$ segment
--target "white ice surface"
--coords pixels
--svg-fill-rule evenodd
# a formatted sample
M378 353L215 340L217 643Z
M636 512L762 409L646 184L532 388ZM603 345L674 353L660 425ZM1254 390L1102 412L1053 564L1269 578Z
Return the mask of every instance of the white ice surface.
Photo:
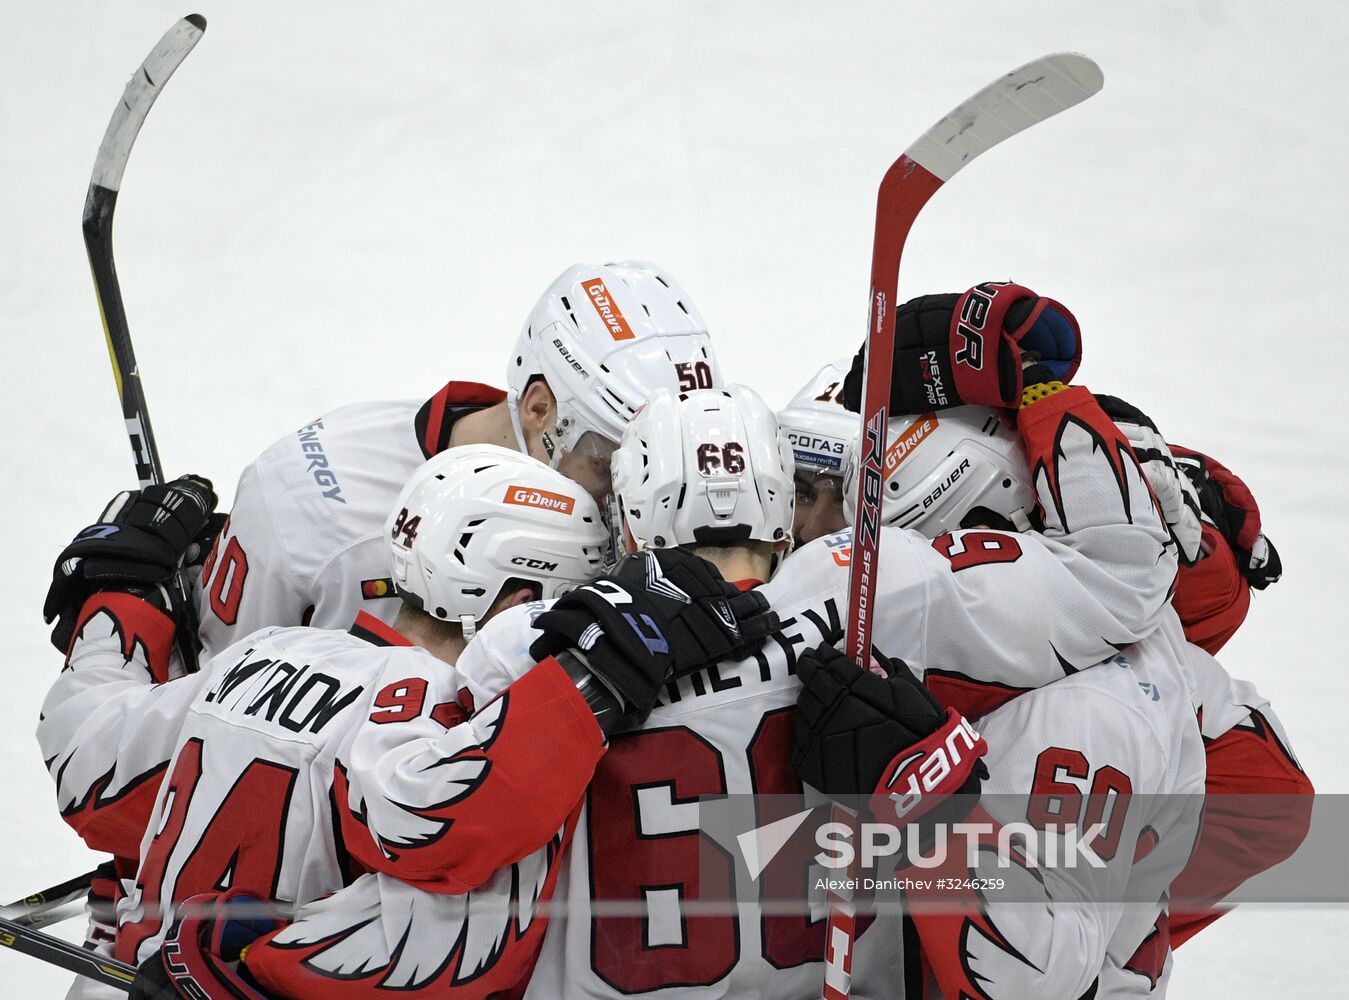
M1248 479L1285 560L1287 580L1261 596L1222 660L1271 696L1319 789L1344 793L1346 679L1334 630L1346 611L1349 493L1344 248L1349 239L1349 34L1344 3L1173 2L713 3L233 3L202 6L211 27L150 116L125 175L115 247L161 451L170 470L211 474L228 502L239 469L277 435L348 400L427 395L450 376L501 382L504 357L536 293L571 260L643 256L661 261L683 280L711 324L725 372L781 403L820 362L851 350L864 332L874 188L894 155L957 102L1004 71L1051 50L1081 50L1100 62L1107 80L1101 95L987 154L934 199L910 239L900 296L1011 276L1072 305L1086 333L1085 383L1140 403L1174 439L1213 451ZM12 647L3 682L0 898L10 899L84 869L93 860L59 820L31 731L57 661L38 615L54 554L115 490L134 484L80 239L79 216L97 144L128 75L185 5L160 1L39 3L0 2L0 329L6 361L1 622ZM1325 996L1341 992L1349 911L1265 908L1227 918L1179 952L1174 997ZM19 955L0 956L3 996L59 997L67 978Z

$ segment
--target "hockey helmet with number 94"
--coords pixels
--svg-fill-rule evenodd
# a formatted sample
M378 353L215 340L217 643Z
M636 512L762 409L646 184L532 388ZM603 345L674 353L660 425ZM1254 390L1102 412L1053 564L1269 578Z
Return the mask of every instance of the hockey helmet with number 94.
M991 407L960 406L933 413L891 419L884 458L884 498L881 523L913 529L930 538L976 524L1026 531L1031 527L1030 515L1037 502L1024 449L1017 434L1005 426ZM851 524L858 490L858 460L855 455L845 474L846 516Z
M385 526L391 556L393 581L400 597L438 619L460 623L470 639L509 579L520 579L538 584L541 599L553 598L598 574L609 547L609 536L594 500L575 483L531 457L492 444L449 448L415 470L398 497Z
M772 410L754 391L740 384L679 394L666 390L657 391L631 422L613 459L614 494L623 521L638 549L698 545L732 544L743 541L790 542L794 500L792 452Z
M527 450L519 415L519 403L532 379L542 376L557 401L554 427L546 431L543 443L553 467L591 432L611 449L620 440L627 423L654 391L663 388L683 392L720 385L718 369L703 318L678 283L659 266L639 260L607 264L577 264L567 269L549 286L528 317L507 367L508 404L521 450Z

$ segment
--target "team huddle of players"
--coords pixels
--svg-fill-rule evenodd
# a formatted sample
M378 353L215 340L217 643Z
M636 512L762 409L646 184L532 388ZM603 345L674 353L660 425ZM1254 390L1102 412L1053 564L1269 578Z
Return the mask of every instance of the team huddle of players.
M141 966L133 996L234 998L379 997L396 990L430 997L819 996L822 985L860 998L1162 996L1176 946L1218 917L1223 896L1300 844L1307 813L1200 819L1204 794L1281 794L1303 803L1311 789L1266 701L1212 658L1280 567L1246 487L1211 457L1169 445L1138 409L1071 384L1082 349L1077 322L1063 305L1008 282L914 300L899 307L871 665L839 654L847 617L861 357L827 364L778 415L752 389L723 381L702 316L670 274L646 261L569 267L538 300L507 363L506 390L452 381L428 400L345 405L277 441L243 472L229 518L217 516L211 483L194 476L118 497L59 556L45 611L66 661L44 705L37 734L63 816L93 849L116 857L91 896L89 946ZM998 869L1017 891L1001 897L970 890L985 858L953 852L926 876L966 887L934 908L903 892L871 899L850 942L827 940L824 889L809 824L753 872L711 843L697 803L753 793L761 827L830 796L861 796L876 819L980 821L991 846L1006 823L1098 828L1091 845L1109 864L1100 879L1056 866ZM172 581L185 568L197 576L199 634L187 636ZM186 672L181 649L200 642L200 670Z

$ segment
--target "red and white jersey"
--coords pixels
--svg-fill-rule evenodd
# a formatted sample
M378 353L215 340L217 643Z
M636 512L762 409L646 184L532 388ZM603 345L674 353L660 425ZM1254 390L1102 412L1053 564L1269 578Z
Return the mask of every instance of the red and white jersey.
M241 475L230 517L203 569L199 607L204 658L261 628L276 625L343 629L361 610L390 623L400 606L393 593L382 529L399 492L414 469L447 447L454 422L462 415L504 400L503 392L477 383L450 382L424 404L414 400L354 404L338 408L269 446Z
M776 793L787 805L804 792L788 762L797 691L794 660L801 649L841 641L847 610L847 534L818 540L792 555L764 592L784 623L778 634L753 658L694 674L671 685L641 731L616 737L596 771L556 893L566 915L551 925L528 996L554 996L561 982L568 996L811 996L820 988L825 929L823 917L768 915L749 905L731 913L693 917L682 912L708 882L697 861L706 859L696 797ZM972 530L928 540L899 528L882 531L876 647L946 681L942 694L972 713L1111 657L1157 628L1176 569L1164 527L1132 454L1086 392L1068 390L1050 406L1023 411L1021 425L1049 528L1043 536ZM881 916L861 934L854 971L855 996L889 996L902 989L902 934L897 913ZM506 612L486 626L458 663L466 677L525 658L534 634L529 614ZM777 853L756 883L738 886L738 898L800 898L808 872L796 851ZM595 901L645 904L646 916L589 915ZM744 875L728 859L723 882L728 888Z
M990 745L981 809L967 823L986 813L995 823L1076 824L1080 830L1102 821L1105 829L1091 844L1107 869L1041 865L1035 870L997 866L987 850L974 870L959 856L925 876L1003 878L1020 889L1013 901L999 901L996 893L967 893L962 913L913 914L925 957L946 997L965 995L993 1000L1045 996L1079 997L1095 986L1097 996L1128 996L1136 987L1153 988L1162 977L1167 952L1139 950L1165 909L1167 889L1188 860L1199 830L1205 774L1204 751L1185 662L1188 648L1178 620L1169 612L1153 635L1097 666L1018 697L973 723ZM1024 902L1041 891L1046 905ZM950 894L936 896L949 907Z
M378 710L339 756L337 790L350 805L343 818L352 854L379 874L367 874L341 890L301 907L287 926L252 943L245 962L251 975L275 998L325 997L340 1000L385 996L391 988L440 997L480 997L512 988L525 978L537 954L546 922L538 910L552 898L565 848L571 840L583 792L603 748L592 714L558 664L521 655L477 665L471 678L461 672L435 698L453 691L453 701L433 707L415 682L391 683L375 701ZM476 732L467 750L452 750L460 728ZM544 606L536 603L519 609L531 622Z
M753 883L728 854L721 872L710 871L706 860L716 852L701 825L698 797L766 795L783 816L803 808L805 790L788 763L799 687L793 672L797 652L839 638L846 609L835 595L776 604L784 628L756 656L689 675L671 683L641 730L614 736L592 779L556 888L553 913L526 997L818 997L825 937L824 919L793 915L764 916L752 904L709 915L687 916L683 907L700 902L704 890L715 886L717 903L730 899L800 900L809 874L797 849L783 850ZM485 625L459 660L466 678L528 658L528 647L537 634L530 615L509 610ZM594 909L599 906L647 906L646 916L613 914ZM877 964L894 969L901 956L897 926L887 945L894 961ZM876 996L858 989L856 997Z
M824 897L813 880L826 873L808 863L817 850L811 823L802 827L754 880L726 853L721 874L707 867L718 856L701 821L699 797L764 795L755 821L761 826L794 814L812 803L788 762L799 687L792 668L798 650L838 638L835 598L780 607L785 628L758 656L691 675L673 684L640 731L615 736L595 772L556 890L555 907L527 997L717 996L818 997L825 953ZM913 917L928 962L954 997L954 983L974 997L1079 996L1114 961L1122 967L1137 953L1194 841L1204 778L1203 749L1181 658L1185 647L1178 622L1169 617L1149 638L1088 669L1013 699L974 723L990 744L985 792L994 823L1026 818L1024 812L1007 813L1010 796L1023 805L1033 795L1065 795L1085 809L1089 792L1132 794L1132 806L1113 812L1099 852L1112 858L1108 882L1080 883L1072 871L1046 870L1041 876L1047 905L1022 901L983 908L972 895L968 914ZM902 998L917 957L906 953L902 908L893 900L872 920L863 922L853 960L853 996ZM466 675L516 657L531 636L520 632L523 616L513 615L488 625L458 663ZM711 885L741 902L723 912L687 915ZM951 868L922 872L927 876L1016 878L1018 871L965 872L962 851ZM773 904L810 898L809 913L763 912ZM604 912L614 904L646 908L640 916ZM1112 901L1142 894L1151 901L1124 905ZM1171 850L1146 850L1154 833ZM978 977L974 983L952 979L970 970Z
M1044 532L1021 533L976 529L951 532L930 540L912 531L882 528L873 644L886 655L906 660L941 701L974 718L1019 693L1072 674L1147 636L1165 613L1176 572L1175 550L1133 453L1084 387L1072 387L1020 411L1018 425L1033 475ZM842 609L847 600L851 531L814 540L794 553L763 592L775 609L829 597Z
M360 616L350 632L299 628L265 629L226 649L196 674L157 684L150 665L167 660L173 624L153 607L129 595L108 593L87 602L67 666L49 695L38 731L66 818L93 848L141 858L140 870L119 907L118 956L143 960L172 919L164 906L201 892L240 887L263 899L299 903L335 891L361 871L381 871L443 891L465 892L559 838L604 747L589 707L559 666L550 661L524 675L480 672L474 682L370 616ZM551 747L534 737L545 724L572 748L560 766ZM520 790L536 785L529 817L517 818ZM521 976L519 967L497 970L507 986Z

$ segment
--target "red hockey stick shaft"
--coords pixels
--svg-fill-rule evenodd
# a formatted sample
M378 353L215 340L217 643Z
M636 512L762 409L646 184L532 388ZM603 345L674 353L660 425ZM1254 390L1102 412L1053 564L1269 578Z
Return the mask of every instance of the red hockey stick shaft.
M864 670L870 665L879 555L881 514L899 269L907 237L920 211L942 185L976 157L1001 141L1094 95L1104 83L1100 69L1090 59L1070 52L1045 56L999 78L957 107L912 144L884 175L878 195L871 274L869 316L860 431L857 453L859 487L854 514L846 650ZM851 895L829 892L824 1000L845 1000L850 994L852 961L855 938L855 909ZM848 814L835 806L832 819L848 823Z

